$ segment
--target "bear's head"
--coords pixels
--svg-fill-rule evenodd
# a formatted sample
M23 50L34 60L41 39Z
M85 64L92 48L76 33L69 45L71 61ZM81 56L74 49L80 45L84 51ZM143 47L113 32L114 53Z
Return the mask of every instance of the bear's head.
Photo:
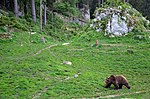
M114 75L109 76L111 77L106 78L105 82L106 84L115 83L116 81L116 79Z

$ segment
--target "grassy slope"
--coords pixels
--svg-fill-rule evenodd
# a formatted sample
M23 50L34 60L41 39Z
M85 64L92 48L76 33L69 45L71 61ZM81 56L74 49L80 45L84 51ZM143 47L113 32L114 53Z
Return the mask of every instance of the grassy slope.
M13 40L0 40L0 95L0 99L13 98L45 98L58 98L62 99L71 98L88 98L97 97L116 94L133 93L139 91L149 91L150 87L150 45L149 41L136 41L131 38L125 38L127 37L119 38L110 38L100 37L98 38L100 42L101 46L97 48L92 46L95 42L95 40L89 41L76 40L65 46L61 46L62 42L48 42L44 45L42 42L34 43L29 43L29 34L25 32L20 33L13 33ZM129 90L125 88L121 90L106 89L103 87L105 78L112 74L116 74L114 75L123 74L128 79L131 89ZM137 94L133 94L117 97L140 98L148 99L150 96L147 92ZM54 44L58 44L58 46L53 47L43 51L35 56L33 54L46 47ZM71 66L62 64L63 61L70 61L74 64ZM133 54L128 53L127 50L133 50ZM36 39L39 39L39 35L35 33ZM73 76L78 73L81 74L77 77Z

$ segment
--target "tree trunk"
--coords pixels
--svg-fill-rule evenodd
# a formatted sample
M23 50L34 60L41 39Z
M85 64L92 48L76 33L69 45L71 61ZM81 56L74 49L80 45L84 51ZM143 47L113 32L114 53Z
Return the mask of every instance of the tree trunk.
M27 1L23 1L24 5L24 14L27 15L28 9L27 5Z
M45 3L44 6L44 25L46 25L47 21L46 12L47 8Z
M103 6L104 0L101 0L102 8Z
M10 1L8 0L4 0L4 5L9 11L10 9Z
M34 22L36 22L36 16L35 5L35 1L33 0L31 0L32 12L32 17Z
M98 0L98 7L100 7L100 0Z
M124 0L124 4L126 2L129 2L129 0Z
M42 11L43 5L42 4L42 0L40 0L40 31L42 31Z
M17 0L14 0L14 12L17 19L18 17L18 5Z

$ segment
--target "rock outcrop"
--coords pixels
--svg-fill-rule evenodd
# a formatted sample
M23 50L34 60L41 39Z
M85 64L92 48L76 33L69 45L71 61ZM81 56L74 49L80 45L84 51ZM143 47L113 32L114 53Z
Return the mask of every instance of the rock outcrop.
M91 27L95 28L97 32L104 31L105 31L105 35L107 35L111 37L118 36L128 35L126 34L139 26L138 25L139 23L142 28L142 29L146 29L145 26L145 24L149 24L149 21L144 18L138 11L133 8L129 6L126 7L128 8L124 8L121 6L117 6L119 7L115 7L109 8L111 7L103 8L98 8L95 12L95 18L93 20L93 24L92 22Z

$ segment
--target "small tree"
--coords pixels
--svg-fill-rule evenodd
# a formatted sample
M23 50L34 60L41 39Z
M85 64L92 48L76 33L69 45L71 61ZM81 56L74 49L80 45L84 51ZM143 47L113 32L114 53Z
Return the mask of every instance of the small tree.
M101 0L102 8L103 6L104 0Z
M40 0L40 31L42 31L42 8L43 10L42 0Z
M34 22L36 22L36 14L35 5L35 1L33 0L31 0L32 12L32 17Z
M14 0L14 12L17 19L18 19L18 4L17 0Z
M46 25L47 21L47 16L46 11L47 13L46 9L47 11L46 3L44 3L44 25Z

